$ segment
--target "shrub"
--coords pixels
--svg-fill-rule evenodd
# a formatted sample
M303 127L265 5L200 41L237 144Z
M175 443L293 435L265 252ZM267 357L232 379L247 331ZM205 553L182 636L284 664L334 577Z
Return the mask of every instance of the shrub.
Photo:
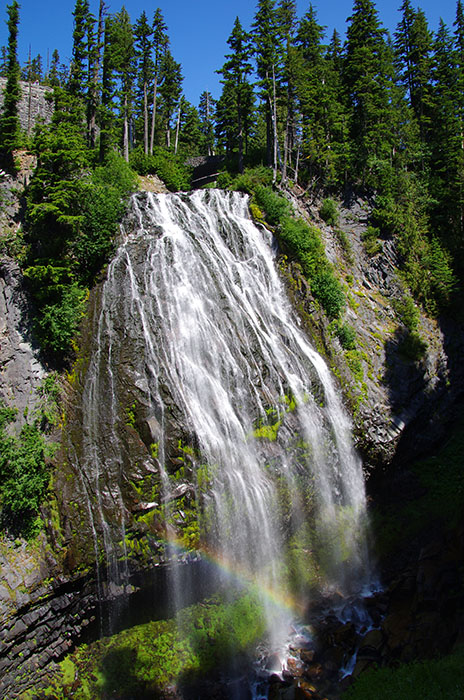
M320 208L319 213L322 219L327 223L332 226L338 226L339 215L338 208L335 202L329 198L325 198Z
M347 350L353 350L356 345L356 334L354 328L349 325L345 323L337 323L335 332L343 348Z
M332 268L325 255L324 247L318 229L310 226L301 219L293 219L287 216L282 222L280 229L280 237L291 254L301 262L304 273L310 284L313 295L321 304L329 318L339 318L345 302L342 288L334 273Z
M273 226L279 225L285 216L287 216L290 210L290 205L285 199L277 194L269 187L259 185L255 191L255 198L257 203L265 212L268 223Z
M87 290L80 287L77 282L73 282L70 286L65 288L59 301L45 305L36 326L39 338L43 347L57 354L65 353L69 349L72 339L76 332L84 311L84 307L87 294Z
M17 534L33 536L39 527L38 512L46 491L50 476L46 461L55 446L47 446L44 434L41 429L42 413L38 415L33 422L24 424L18 437L8 434L7 427L15 418L16 410L0 405L0 497L2 526Z
M146 155L141 147L133 150L130 155L130 165L139 175L157 174L170 191L178 191L190 189L190 184L191 170L185 166L179 157L173 153L160 148L156 147L152 155Z
M379 240L380 230L377 228L369 225L366 230L362 234L362 238L364 245L365 250L368 255L372 257L382 251L382 246Z

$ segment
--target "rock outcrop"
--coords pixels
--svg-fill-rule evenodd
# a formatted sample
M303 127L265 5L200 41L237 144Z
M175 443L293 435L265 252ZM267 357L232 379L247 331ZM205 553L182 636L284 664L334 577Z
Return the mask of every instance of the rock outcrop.
M464 331L459 325L445 318L435 319L426 316L420 309L419 333L426 346L423 356L412 360L404 350L408 334L395 309L405 293L400 271L401 263L393 239L378 240L378 251L372 255L367 254L363 240L372 206L368 201L352 196L338 203L339 220L336 226L327 225L319 215L321 199L310 200L300 195L291 199L298 214L319 227L323 235L327 254L343 280L347 302L344 319L356 332L356 350L346 352L326 320L318 317L310 324L316 332L322 331L322 342L334 370L339 377L353 417L358 446L363 453L366 469L370 471L399 459L404 461L430 449L441 438L446 427L445 416L452 417L456 403L464 388L464 373L460 358L464 351ZM299 302L312 316L314 306L309 290L299 282Z
M53 100L48 98L52 90L49 86L44 86L37 83L30 83L20 80L21 96L18 107L18 111L21 129L30 135L37 124L42 123L46 124L50 122L53 114ZM6 78L0 78L0 111L3 107L3 94L6 83Z
M22 275L17 262L10 258L2 258L0 262L0 397L6 405L16 407L18 411L18 421L22 421L24 415L32 412L37 402L37 390L46 373L45 369L38 356L38 349L32 344L31 331L30 306L24 286Z

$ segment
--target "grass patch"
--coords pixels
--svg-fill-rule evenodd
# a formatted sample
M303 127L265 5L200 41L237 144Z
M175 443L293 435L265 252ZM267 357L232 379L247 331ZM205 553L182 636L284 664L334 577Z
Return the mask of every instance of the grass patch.
M387 668L370 670L363 674L349 690L343 694L343 700L436 700L441 697L450 700L461 700L464 696L464 645L447 657L404 665L397 668Z
M464 452L464 420L461 420L455 427L450 438L437 454L414 464L412 470L425 490L424 495L401 506L395 505L391 507L373 511L373 525L376 537L378 550L381 555L391 552L414 536L433 521L442 520L451 529L456 526L464 510L464 473L462 467L462 456Z

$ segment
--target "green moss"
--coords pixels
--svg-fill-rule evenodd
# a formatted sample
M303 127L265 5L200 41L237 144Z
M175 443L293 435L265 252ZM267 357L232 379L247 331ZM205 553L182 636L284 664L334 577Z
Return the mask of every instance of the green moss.
M276 423L268 425L261 425L253 431L253 436L258 439L264 439L273 442L277 439L277 434L280 427L281 427L282 421L278 420Z
M154 621L125 630L114 636L81 646L61 663L48 688L32 691L30 695L24 695L21 700L28 700L38 691L42 697L52 697L56 700L64 700L71 696L77 700L95 700L108 697L154 697L176 684L204 678L206 674L212 674L236 657L246 656L265 632L264 612L257 595L251 591L226 603L218 598L212 599L180 611L177 619Z

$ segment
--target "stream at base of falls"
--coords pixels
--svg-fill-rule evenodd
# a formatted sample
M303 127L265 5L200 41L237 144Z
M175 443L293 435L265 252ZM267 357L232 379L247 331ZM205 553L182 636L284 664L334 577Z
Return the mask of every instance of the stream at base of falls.
M360 613L362 593L374 587L368 551L366 503L361 461L353 448L350 423L339 390L323 358L313 346L288 298L278 270L276 244L270 232L250 219L246 194L206 190L188 194L136 194L120 245L108 269L95 309L88 360L82 374L82 420L70 433L68 451L74 463L88 522L87 529L80 523L82 538L92 538L101 597L114 599L102 616L101 633L115 632L124 623L124 604L116 604L116 592L128 589L135 570L159 566L169 570L165 591L168 608L179 614L199 598L192 590L221 591L230 619L239 624L236 590L247 590L260 610L259 628L267 643L260 664L250 667L255 680L246 679L248 697L263 698L271 686L297 677L301 664L323 675L309 659L317 644L308 610L312 605L315 618L347 626L345 650L332 666L333 674L352 663L356 637L376 622ZM198 557L205 564L192 564L200 580L192 587L185 582L186 563ZM230 625L230 635L248 650L251 644L245 624L239 632ZM145 600L147 619L153 619L155 605ZM230 697L240 698L242 690L230 689Z

